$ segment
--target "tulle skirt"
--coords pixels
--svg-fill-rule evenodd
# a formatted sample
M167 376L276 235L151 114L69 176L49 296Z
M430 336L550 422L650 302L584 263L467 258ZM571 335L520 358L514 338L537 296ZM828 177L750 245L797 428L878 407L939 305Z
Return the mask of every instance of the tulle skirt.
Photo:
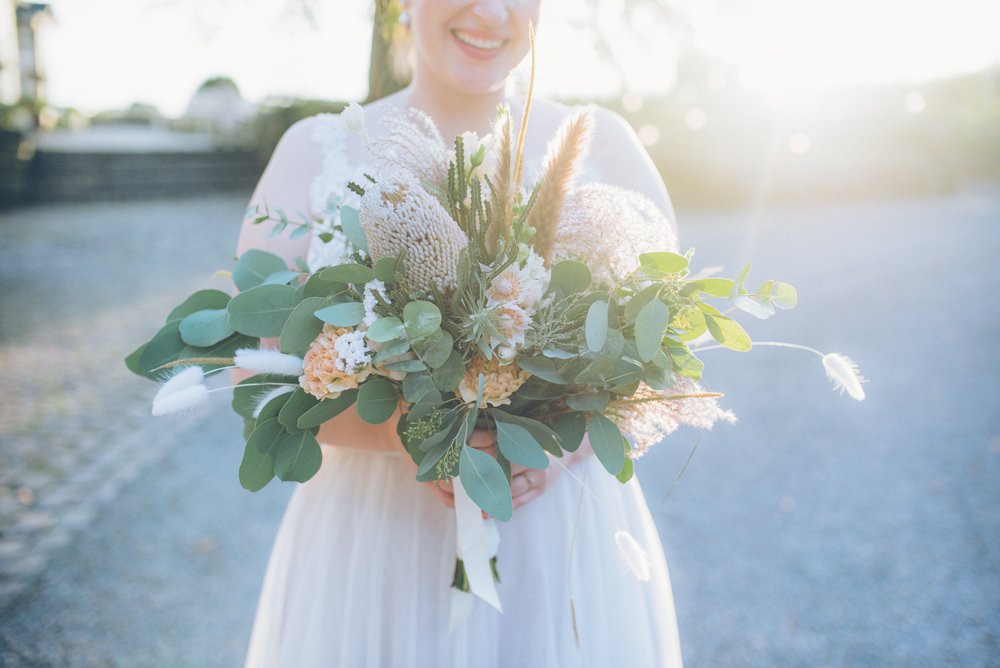
M451 584L455 563L455 516L424 486L416 483L404 454L323 445L323 465L315 477L295 490L282 520L264 580L246 660L247 668L432 668L591 667L670 668L682 666L669 574L657 533L638 482L622 485L606 474L593 456L561 473L541 496L515 511L512 521L500 524L499 591L503 614L477 599L471 616L454 633L447 632L452 602ZM651 566L651 579L640 582L628 569L617 548L614 534L619 528L630 532L646 552Z

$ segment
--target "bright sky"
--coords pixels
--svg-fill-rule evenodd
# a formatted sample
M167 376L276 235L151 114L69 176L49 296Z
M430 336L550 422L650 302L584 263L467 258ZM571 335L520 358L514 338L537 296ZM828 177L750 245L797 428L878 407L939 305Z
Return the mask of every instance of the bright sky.
M739 66L741 81L767 94L787 96L817 88L856 83L921 81L979 69L1000 61L1000 3L995 0L674 0L669 4L685 16L690 28L665 30L646 9L629 16L622 8L625 0L601 0L598 10L585 0L546 0L538 40L543 92L567 96L601 96L632 90L643 93L665 91L673 82L671 63L683 39ZM316 27L286 10L295 0L50 0L57 20L44 34L43 52L52 103L89 111L126 106L133 101L152 103L169 115L181 114L195 88L207 77L222 74L234 77L246 98L256 101L270 94L333 99L361 99L366 92L371 0L316 0ZM595 53L591 38L598 25L620 66L611 65Z

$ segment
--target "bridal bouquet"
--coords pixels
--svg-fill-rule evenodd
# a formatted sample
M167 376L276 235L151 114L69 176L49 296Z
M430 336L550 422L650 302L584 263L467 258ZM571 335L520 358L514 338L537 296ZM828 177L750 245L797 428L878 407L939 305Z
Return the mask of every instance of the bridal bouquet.
M454 480L460 515L465 498L499 521L512 517L510 464L541 469L580 445L585 435L604 469L624 483L633 475L633 461L681 424L708 429L718 420L734 420L699 383L704 366L691 343L714 338L714 344L745 352L752 342L742 327L721 310L728 306L762 318L795 305L797 292L790 285L769 279L752 292L746 285L749 265L734 279L696 275L691 272L692 250L680 255L671 226L654 204L640 194L603 184L577 185L573 179L588 146L593 118L587 110L571 116L553 139L539 180L529 189L521 189L523 131L515 142L510 113L501 108L492 134L484 139L466 132L449 149L428 117L414 111L389 118L380 139L369 138L361 108L352 105L343 116L375 158L373 174L349 187L361 197L358 209L342 206L333 221L296 220L258 208L255 223L274 222L277 232L314 233L327 245L329 265L311 272L259 249L243 253L232 272L237 294L199 290L169 314L165 326L126 361L132 370L155 379L172 369L153 403L153 414L173 412L205 399L204 374L235 366L256 373L234 388L232 408L245 419L246 448L238 476L243 486L256 492L273 479L306 481L319 470L322 455L316 436L319 426L354 405L362 420L376 425L397 416L399 437L418 466L417 480ZM862 397L859 377L847 357L827 354L823 365L856 398ZM496 429L498 452L495 457L467 445L474 428ZM258 350L260 338L277 338L279 350ZM455 583L468 584L460 567Z

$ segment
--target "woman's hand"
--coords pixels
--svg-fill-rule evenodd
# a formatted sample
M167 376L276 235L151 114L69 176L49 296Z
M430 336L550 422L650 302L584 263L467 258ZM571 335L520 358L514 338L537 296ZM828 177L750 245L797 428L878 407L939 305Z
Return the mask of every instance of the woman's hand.
M586 437L576 452L566 454L559 463L553 462L545 469L527 468L517 464L511 463L511 490L514 510L521 507L541 495L563 470L592 452ZM493 456L497 455L496 432L492 430L475 430L468 444ZM437 480L425 483L448 508L454 508L454 495L453 486L450 481Z

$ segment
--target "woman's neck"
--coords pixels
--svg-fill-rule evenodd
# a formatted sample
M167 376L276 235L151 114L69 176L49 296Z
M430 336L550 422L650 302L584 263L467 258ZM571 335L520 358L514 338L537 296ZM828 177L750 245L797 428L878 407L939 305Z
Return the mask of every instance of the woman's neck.
M418 77L404 90L403 102L408 106L422 110L431 116L447 143L453 137L466 131L473 131L482 136L489 132L499 104L505 101L504 89L476 95L466 95L459 93L428 76Z

